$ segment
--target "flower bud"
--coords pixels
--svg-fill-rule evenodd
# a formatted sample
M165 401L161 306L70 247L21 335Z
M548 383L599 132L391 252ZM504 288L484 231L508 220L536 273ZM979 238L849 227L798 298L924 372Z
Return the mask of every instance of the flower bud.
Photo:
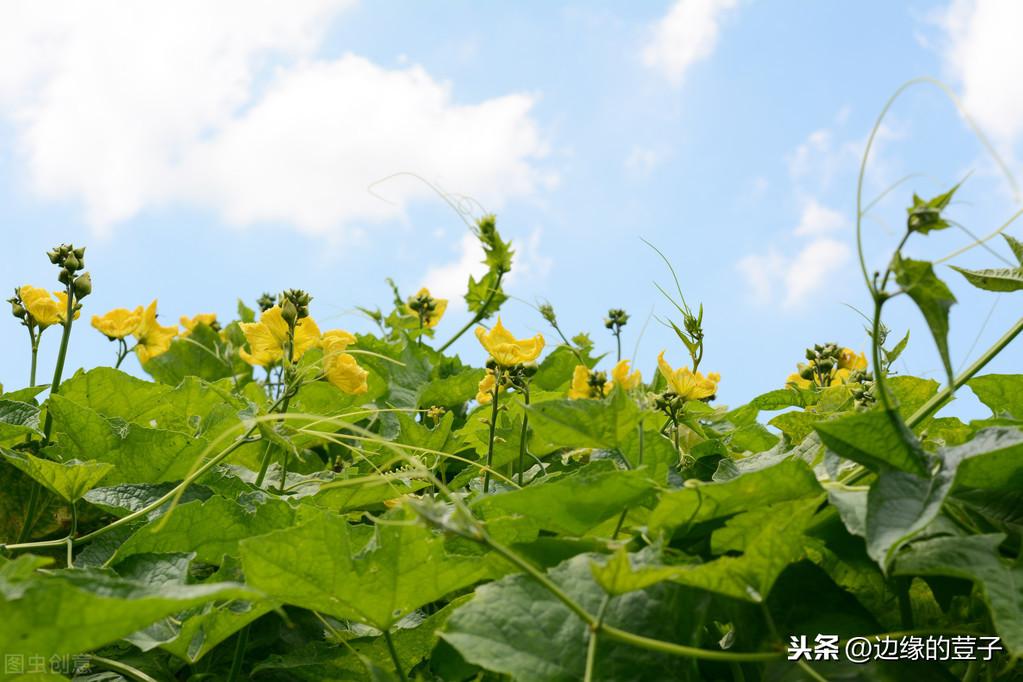
M12 298L8 300L12 307L12 315L19 319L25 319L27 312L26 310L16 298Z
M58 264L61 257L60 252L56 249L52 249L47 252L47 256L52 264Z
M87 247L80 247L73 250L72 252L77 259L84 264L84 255Z
M62 268L59 272L58 277L58 281L62 284L67 285L71 283L73 273L69 272L66 268Z
M283 301L281 308L281 315L284 320L290 327L294 327L297 322L299 316L297 307L295 305L289 298Z
M72 253L65 258L64 263L64 267L72 273L80 269L82 265L78 258Z
M274 306L275 302L274 298L271 294L267 293L263 293L256 301L259 308L262 313Z
M74 280L74 289L75 297L80 300L91 294L92 290L91 275L87 272Z

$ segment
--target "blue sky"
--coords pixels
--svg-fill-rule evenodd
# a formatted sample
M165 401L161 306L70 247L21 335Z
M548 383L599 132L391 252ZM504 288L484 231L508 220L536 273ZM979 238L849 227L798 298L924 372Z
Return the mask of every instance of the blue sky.
M849 306L866 310L868 302L855 260L853 226L856 174L867 136L887 97L909 78L932 75L949 83L1015 173L1023 130L1023 52L1011 31L1023 18L1013 2L777 3L725 0L629 3L431 3L306 0L297 3L197 2L89 3L13 2L0 9L0 268L3 286L49 285L54 273L43 252L63 240L87 245L94 290L83 316L158 299L163 321L206 311L230 320L237 298L298 286L314 293L313 314L324 328L370 329L353 306L388 306L387 275L410 294L423 284L457 298L479 256L458 216L420 181L398 173L415 174L454 194L467 194L498 215L498 225L519 251L508 292L521 301L551 300L567 332L589 331L601 349L613 352L613 340L600 321L610 306L632 313L623 344L629 356L648 317L672 312L652 282L670 283L670 275L641 237L661 247L679 271L688 300L705 304L706 369L722 373L720 401L735 404L782 384L808 344L830 340L866 350L863 321ZM898 237L912 191L934 195L971 173L952 214L975 233L988 234L1016 210L1018 199L953 106L934 88L917 88L897 103L880 134L864 187L870 199L907 174L917 174L880 201L864 224L870 267L881 267ZM987 346L1020 315L1018 300L971 291L957 274L941 267L961 302L953 311L952 355L957 366ZM897 335L911 328L914 340L898 370L941 379L940 363L916 310L898 300L886 320ZM27 336L12 318L0 325L0 383L13 388L27 382ZM662 347L676 365L686 356L670 332L651 319L639 344L637 363L648 376ZM115 350L100 334L83 323L75 328L69 367L109 363ZM956 230L909 242L909 255L939 259L968 241ZM514 332L553 335L530 306L512 299L502 317ZM58 335L50 331L43 341L40 376L51 373ZM996 266L995 256L978 248L955 261L967 267ZM468 318L456 306L438 328L444 339ZM469 362L482 364L482 353L469 335L456 349ZM990 371L1018 371L1020 351L1012 347Z

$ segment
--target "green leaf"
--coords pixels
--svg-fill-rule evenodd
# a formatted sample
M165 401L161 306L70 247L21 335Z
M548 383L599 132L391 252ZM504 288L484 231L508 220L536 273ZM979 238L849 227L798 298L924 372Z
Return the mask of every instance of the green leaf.
M235 502L216 495L204 501L198 500L179 505L169 513L155 519L140 528L120 546L109 563L115 564L133 555L144 553L194 552L199 561L219 565L225 555L238 555L238 542L245 538L263 534L292 525L295 518L294 511L286 502L269 497L261 492L253 492Z
M610 397L603 400L578 400L564 399L552 400L530 405L527 409L536 439L541 440L560 448L600 448L619 449L635 433L642 414L636 404L624 391L613 391Z
M298 526L241 541L242 564L248 584L280 601L342 618L354 618L385 630L417 608L489 576L492 569L490 563L446 553L443 536L412 522L416 515L394 518L376 525L371 541L363 547L354 542L349 524L339 517L323 513Z
M983 404L990 408L995 417L1008 417L1023 420L1023 374L992 374L972 378L966 383Z
M945 229L952 225L942 215L943 210L947 207L961 183L959 183L946 192L938 195L928 200L924 200L914 193L912 206L907 208L908 218L907 222L909 230L924 234Z
M1013 292L1023 289L1023 267L974 270L966 269L955 266L949 267L963 275L969 283L980 289L995 292Z
M953 375L948 344L949 320L949 312L952 305L956 303L956 299L946 284L936 276L930 262L902 258L898 253L892 263L897 282L916 304L925 318L934 339L951 385L953 379Z
M797 411L790 411L773 417L768 423L782 431L791 443L799 443L814 430L815 425L827 419L828 415L813 412Z
M821 489L811 468L802 460L786 459L776 465L743 474L724 482L705 483L690 480L684 488L664 494L650 516L648 523L651 535L673 530L678 527L732 515L749 510L758 505L767 505L789 500L795 500L819 494Z
M441 636L468 661L488 670L531 682L568 682L583 679L589 629L584 623L548 591L529 576L516 574L478 588L472 600L452 614ZM665 584L630 593L610 601L605 610L605 622L612 626L671 642L693 645L701 644L696 638L707 620L708 598L676 585ZM697 681L703 678L689 660L600 638L595 661L596 679L624 682L655 680ZM589 565L598 556L581 554L548 571L549 578L590 613L598 613L606 594L594 581Z
M113 469L113 465L99 462L83 462L74 460L63 463L36 457L26 452L16 452L0 448L0 452L8 462L28 475L52 492L68 502L75 502L91 489Z
M563 345L559 345L543 359L539 366L536 374L531 381L531 386L542 390L563 392L567 390L571 382L575 367L580 363L579 358L571 348ZM586 365L591 367L595 360Z
M467 367L454 374L443 378L435 379L423 386L418 399L418 407L427 408L434 406L453 408L459 407L464 403L474 398L477 392L479 381L483 378L484 370Z
M167 351L151 359L143 365L143 369L155 379L161 383L175 386L190 375L211 381L246 373L251 378L251 367L245 362L236 363L216 331L203 324L198 324L188 336L180 336L174 339Z
M885 357L885 360L888 366L892 365L902 354L907 346L910 338L910 332L908 329L905 335L891 350L881 348L882 351Z
M920 475L927 475L926 456L913 435L905 426L900 430L895 424L898 418L882 409L875 409L816 424L815 428L824 444L836 454L871 468L889 467Z
M956 448L963 458L955 482L956 490L971 489L979 489L991 492L998 490L1013 491L1023 489L1023 430L1006 427L995 427L979 431L973 439Z
M385 640L382 636L353 637L346 640L348 646L316 642L310 643L300 649L272 656L253 666L251 673L270 672L286 678L320 682L324 680L365 680L367 674L365 661L388 675L395 668ZM412 616L398 624L391 634L395 650L406 675L418 664L429 656L439 639L439 633L455 609L467 601L468 597L460 597L427 618Z
M54 450L65 460L75 459L108 463L115 467L104 480L109 485L131 482L151 483L178 480L186 476L198 458L206 449L207 443L202 439L196 439L175 431L144 427L118 420L109 420L92 410L77 404L62 395L56 395L49 398L49 410L54 419L54 431L59 440Z
M621 552L603 566L596 564L592 566L595 579L610 595L618 595L652 585L666 580L744 600L759 603L767 597L776 579L787 566L804 558L807 541L803 534L821 501L821 496L806 500L796 500L763 507L738 515L712 536L712 551L717 554L732 551L742 551L742 556L722 556L709 562L669 566L649 566L633 569Z
M565 534L580 536L606 519L619 514L624 509L639 503L651 493L654 484L643 470L628 471L617 469L610 460L600 460L591 463L568 475L555 478L545 477L538 482L519 490L480 497L471 508L485 518L493 518L511 514L520 515L533 520L542 528Z
M965 452L960 448L952 448L941 451L942 467L933 476L921 476L903 471L882 469L868 494L866 517L866 536L867 552L879 565L883 572L887 573L896 552L914 537L925 529L939 514L956 477L957 469Z
M6 399L0 399L0 444L14 445L16 442L24 440L28 436L37 436L41 438L42 434L38 429L40 411L37 406L16 400Z
M240 322L251 323L255 322L256 316L255 311L247 306L242 299L238 299L236 308L239 319Z
M487 314L482 319L487 319L502 306L507 299L507 296L499 285L497 273L490 271L477 281L472 275L469 276L467 292L465 296L465 301L470 312L478 313L486 307ZM493 293L493 297L487 305L487 302Z
M977 585L988 608L996 631L1001 637L1007 652L1015 658L1023 654L1023 589L1023 565L1012 563L1001 557L998 548L1005 538L1001 533L960 537L940 537L916 542L899 555L895 568L895 575L949 576L972 581Z
M46 575L35 574L12 580L9 575L0 575L0 610L3 614L3 626L0 630L0 651L23 653L26 657L77 654L110 644L164 617L214 600L235 599L258 600L259 594L237 583L220 583L205 585L154 585L87 570L75 570Z
M896 400L900 414L906 419L936 394L939 388L939 383L931 379L923 379L911 376L893 376L888 379L889 387Z

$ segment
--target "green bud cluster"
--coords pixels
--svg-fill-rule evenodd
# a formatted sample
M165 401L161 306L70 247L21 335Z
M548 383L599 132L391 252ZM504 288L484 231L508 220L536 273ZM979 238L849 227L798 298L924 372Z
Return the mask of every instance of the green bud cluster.
M423 294L410 297L407 304L409 309L413 311L424 323L430 322L433 318L437 309L437 300L428 294Z
M299 320L309 316L309 305L312 299L310 295L302 290L296 289L288 289L281 293L277 299L281 308L282 317L292 329Z
M545 301L544 303L540 304L538 308L541 315L546 321L554 327L557 328L557 320L555 311L553 307L549 302Z
M841 350L837 343L830 342L823 344L816 344L811 348L806 349L805 357L811 363L800 370L800 376L815 383L818 387L826 387L830 385L832 373L839 365Z
M528 383L538 371L538 366L534 363L524 364L520 363L509 367L499 367L494 358L488 358L486 364L486 368L495 372L500 368L500 384L502 388L510 387L520 390L524 390L528 388Z
M85 266L84 259L86 248L82 247L75 248L72 244L62 244L46 252L50 262L61 267L58 276L58 281L66 286L70 287L76 299L81 299L92 293L92 284L90 275L86 272L76 276L77 273L83 270Z
M27 326L30 324L28 312L23 305L20 296L20 292L19 288L14 288L14 296L6 300L12 305L12 315L16 318L20 320L23 325Z
M256 302L261 312L265 312L274 306L276 302L273 295L265 292L258 298Z
M862 408L867 408L872 406L876 401L874 376L870 373L859 369L851 373L848 383L856 406Z
M610 330L612 330L616 333L620 332L621 328L627 324L629 316L623 309L610 309L607 316L604 320L605 327Z
M607 382L607 376L605 372L601 371L591 371L588 378L588 384L591 397L600 399L604 397L604 389Z

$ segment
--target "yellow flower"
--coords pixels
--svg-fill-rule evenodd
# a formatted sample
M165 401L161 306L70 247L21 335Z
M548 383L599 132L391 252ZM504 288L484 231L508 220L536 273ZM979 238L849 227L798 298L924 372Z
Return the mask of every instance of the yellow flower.
M864 353L857 354L852 349L844 348L839 355L839 370L865 370L868 365L867 359Z
M610 391L612 387L612 382L605 381L600 384L595 384L591 383L591 378L593 374L587 366L583 365L578 365L574 368L571 386L567 394L570 399L582 399L599 398L607 395Z
M267 367L283 359L284 346L288 339L288 325L282 316L280 307L275 305L265 311L261 314L259 322L239 324L251 349L247 351L243 349L239 351L241 358L252 365ZM312 318L306 317L299 320L296 325L293 353L293 360L298 360L307 350L319 346L321 341L320 330Z
M145 310L140 306L134 312L140 316L140 322L137 328L133 333L137 341L135 349L140 362L144 364L153 358L164 353L170 348L171 342L178 333L178 326L161 326L157 321L157 302L155 298Z
M322 346L324 351L323 362L324 372L328 382L345 392L351 394L361 394L367 392L368 388L367 380L368 372L358 365L353 355L344 351L352 343L356 341L355 337L349 333L342 330L332 330L325 333L322 338ZM296 326L296 346L297 344L298 330ZM303 322L311 318L303 318Z
M641 372L637 370L630 372L630 360L620 360L612 370L611 375L614 383L619 385L624 390L632 390L638 387L642 381Z
M499 317L493 328L488 332L482 327L477 327L475 332L478 340L496 362L500 365L508 367L523 363L528 363L537 359L545 344L544 337L540 334L528 339L515 339L503 325Z
M448 303L448 299L433 298L427 288L423 287L417 293L406 305L406 311L412 315L418 317L421 313L411 306L413 301L429 299L433 304L433 311L424 311L423 318L423 323L425 328L433 328L437 325L444 314Z
M39 327L43 329L49 326L64 322L66 317L67 303L67 293L63 291L54 291L52 298L49 291L29 285L23 285L17 290L23 305ZM74 319L79 319L80 312L75 310Z
M715 372L708 373L705 378L700 372L692 372L687 366L676 370L671 367L664 359L664 350L658 357L658 365L662 374L667 381L669 388L680 397L690 400L698 400L710 397L717 393L717 385L720 381L720 375Z
M483 379L478 383L478 392L476 396L477 402L482 405L486 405L491 403L493 399L493 393L496 382L496 377L494 371L488 368Z
M851 349L843 348L839 355L837 368L833 369L828 380L828 386L837 386L846 383L849 379L853 371L867 369L868 363L865 353L857 353ZM803 378L802 373L808 369L816 366L816 362L812 360L807 363L801 363L797 365L799 371L788 376L785 384L802 389L809 389L816 383L810 379Z
M802 389L809 389L811 385L811 381L802 377L800 373L796 372L789 375L786 381L786 385L790 385Z
M202 324L212 327L216 324L217 318L215 313L200 313L191 318L184 316L180 316L180 323L184 330L181 335L184 337L190 335L197 325Z
M123 308L116 308L106 313L102 316L94 315L91 321L92 326L98 330L111 340L124 338L134 333L138 328L142 320L142 312L140 308L133 311Z

